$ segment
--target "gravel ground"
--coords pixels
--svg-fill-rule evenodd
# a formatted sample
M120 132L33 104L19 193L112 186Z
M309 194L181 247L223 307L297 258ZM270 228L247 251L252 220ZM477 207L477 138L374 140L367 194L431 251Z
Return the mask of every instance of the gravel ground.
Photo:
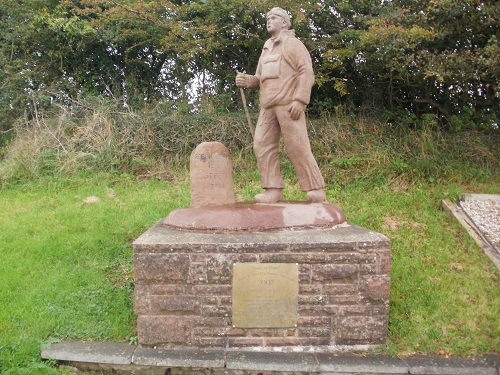
M466 213L474 222L478 228L482 231L484 235L499 251L500 247L500 195L465 195L459 202L460 205Z

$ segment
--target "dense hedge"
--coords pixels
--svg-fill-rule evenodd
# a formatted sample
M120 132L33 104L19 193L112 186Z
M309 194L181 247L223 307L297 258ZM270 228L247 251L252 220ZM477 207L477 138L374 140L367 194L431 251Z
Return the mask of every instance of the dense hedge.
M167 106L150 106L137 111L122 108L119 102L96 99L60 108L49 115L17 124L14 138L4 152L4 159L0 164L0 179L5 182L21 179L31 179L46 175L65 174L83 171L128 173L139 176L147 176L179 166L187 166L190 153L200 142L219 141L226 145L240 165L235 165L236 170L255 169L251 137L243 111L227 113L207 112L190 113L172 109ZM475 131L450 132L441 130L434 119L428 118L413 129L406 123L387 123L368 117L338 114L334 116L326 115L308 120L309 132L313 151L329 184L344 185L355 179L365 179L372 184L385 183L399 179L407 182L418 181L478 180L498 176L500 145L500 135L498 131L483 132ZM285 174L293 171L282 149ZM257 113L252 110L251 115L255 123Z

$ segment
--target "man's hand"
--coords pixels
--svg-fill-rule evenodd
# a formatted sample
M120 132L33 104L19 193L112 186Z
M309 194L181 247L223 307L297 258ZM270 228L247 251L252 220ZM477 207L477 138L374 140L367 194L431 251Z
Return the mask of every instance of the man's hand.
M291 113L290 114L291 119L295 121L299 119L301 115L305 110L306 109L306 105L298 101L292 101L287 111Z
M237 72L236 79L235 79L237 87L246 88L248 87L249 78L248 80L247 74L241 72Z

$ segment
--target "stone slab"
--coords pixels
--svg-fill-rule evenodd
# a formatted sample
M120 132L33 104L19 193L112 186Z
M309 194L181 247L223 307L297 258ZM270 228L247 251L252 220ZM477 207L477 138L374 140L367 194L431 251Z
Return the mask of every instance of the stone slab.
M345 222L346 218L341 208L335 204L325 203L315 203L297 202L289 203L283 202L271 204L257 204L248 202L213 206L180 208L172 211L164 220L162 224L176 228L189 230L230 232L235 231L265 231L292 228L331 227Z
M488 364L500 370L500 355L499 355L490 354L483 357L487 364ZM500 372L499 373L500 375Z
M138 347L133 356L132 361L134 365L149 366L174 367L209 368L224 368L225 362L225 354L224 350L201 350L190 348L168 349L157 349Z
M311 373L312 372L317 372L319 369L317 361L312 353L283 353L277 352L273 353L265 352L228 352L226 356L226 365L227 369L238 370L263 371L303 372Z
M61 361L78 362L85 362L107 364L128 365L132 363L132 356L136 347L125 343L103 342L91 342L69 341L59 343L55 343L48 347L42 350L41 355L42 359L52 359Z
M401 360L378 355L370 355L366 356L358 355L336 355L333 353L317 353L316 356L318 360L320 371L328 373L341 374L400 374L398 375L408 374L408 366Z
M121 373L131 373L164 374L167 368L175 369L179 373L191 373L189 369L196 368L209 370L195 372L208 374L219 373L241 375L241 370L265 372L270 371L281 371L291 373L309 373L314 372L326 375L363 375L388 374L449 375L498 375L500 364L500 357L496 355L469 358L433 356L420 356L398 359L379 355L367 354L363 355L345 354L337 351L308 353L304 352L259 352L220 350L198 350L191 348L156 349L133 346L125 343L104 342L85 342L70 341L53 344L41 352L41 358L69 362L79 369L92 369L96 371L117 371Z
M452 357L448 358L437 356L420 356L405 358L404 360L407 364L409 368L409 373L413 375L497 375L497 369L483 358L468 358Z
M203 142L194 149L190 158L191 199L191 207L197 207L230 204L235 203L235 197L233 189L232 176L232 164L230 152L221 142Z
M178 230L164 225L159 222L134 241L133 246L136 253L161 251L176 252L187 251L191 252L197 249L204 252L215 251L222 252L244 246L248 252L254 249L259 252L272 251L278 252L283 251L292 251L296 249L303 251L320 247L326 251L330 248L352 247L354 243L360 249L369 246L373 247L390 246L389 239L383 235L349 223L345 223L333 228L310 229L306 230L249 233L245 232L237 233L208 233Z

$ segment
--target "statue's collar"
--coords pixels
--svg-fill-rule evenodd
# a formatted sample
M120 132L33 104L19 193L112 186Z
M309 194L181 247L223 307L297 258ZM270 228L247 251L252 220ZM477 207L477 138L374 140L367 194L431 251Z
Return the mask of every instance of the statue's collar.
M270 38L264 47L270 47L270 45L271 45L282 42L283 40L288 38L291 37L295 37L295 30L291 29L292 30L284 30L279 33L276 37L272 38Z
M295 38L295 30L284 30L278 34L279 35L274 38L272 38L270 39L274 42L272 43L278 43L282 41L283 39L293 37L291 38Z

